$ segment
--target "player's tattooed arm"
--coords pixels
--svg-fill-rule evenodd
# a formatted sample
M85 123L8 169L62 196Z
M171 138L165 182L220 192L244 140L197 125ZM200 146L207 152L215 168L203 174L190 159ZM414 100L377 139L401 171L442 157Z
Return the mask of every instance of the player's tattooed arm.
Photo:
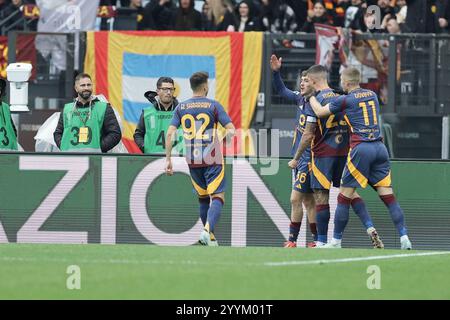
M313 110L319 118L323 118L328 116L331 115L330 106L329 104L322 106L318 101L315 96L312 96L309 101L310 101L310 104Z
M305 128L305 129L296 152L293 159L288 163L289 167L293 168L293 169L297 167L297 164L301 156L306 149L310 146L315 134L315 131L317 127L317 123L311 122L307 122Z
M172 148L173 144L174 134L175 134L177 129L175 126L171 125L168 128L166 138L166 142L165 146L166 152L166 166L165 170L167 175L173 175L173 171L171 159Z

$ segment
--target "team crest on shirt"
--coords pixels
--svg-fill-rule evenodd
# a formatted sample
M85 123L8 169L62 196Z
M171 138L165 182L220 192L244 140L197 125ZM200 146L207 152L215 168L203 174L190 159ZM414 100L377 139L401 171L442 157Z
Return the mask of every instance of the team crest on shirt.
M298 106L302 111L304 107L304 105L303 104Z
M341 144L343 142L343 138L342 134L337 134L335 138L336 145L337 144Z

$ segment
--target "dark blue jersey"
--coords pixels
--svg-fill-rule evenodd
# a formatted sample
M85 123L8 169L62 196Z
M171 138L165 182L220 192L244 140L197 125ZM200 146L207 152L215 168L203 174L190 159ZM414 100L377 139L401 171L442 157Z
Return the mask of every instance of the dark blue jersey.
M351 134L351 148L361 142L379 141L382 140L380 127L378 123L378 117L380 109L377 95L373 91L365 89L359 88L352 91L347 95L342 96L330 103L330 111L334 114L343 113L345 119L350 126Z
M217 127L219 123L224 127L232 121L220 103L214 100L204 97L194 97L179 104L175 109L171 124L176 127L182 126L184 139L186 148L186 159L189 166L194 167L200 167L204 166L222 164L223 160L220 144L217 135Z
M282 80L279 72L273 72L273 85L275 90L279 95L288 100L295 103L297 106L296 115L296 119L294 132L294 136L292 144L291 155L294 156L298 148L303 134L305 129L307 117L305 113L306 105L307 103L301 94L297 91L293 91L286 88ZM303 160L309 161L310 157L310 147L308 147L302 155Z
M349 146L349 137L347 125L341 115L335 115L333 114L328 117L318 119L312 108L308 105L306 111L306 115L317 120L317 126L314 139L312 143L312 152L315 157L326 157L345 156L348 154ZM316 97L319 103L323 106L333 101L339 97L339 94L334 93L332 89L324 89L318 93Z

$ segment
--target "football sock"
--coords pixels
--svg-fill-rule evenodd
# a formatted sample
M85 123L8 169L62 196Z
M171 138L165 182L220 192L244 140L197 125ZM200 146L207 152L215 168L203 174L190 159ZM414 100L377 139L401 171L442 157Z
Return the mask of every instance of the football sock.
M334 223L334 233L333 238L336 239L341 240L343 235L344 230L348 222L349 216L349 211L350 205L352 200L339 193L337 200L337 207L335 212Z
M215 197L212 200L210 207L207 214L207 219L208 231L212 233L214 232L214 228L220 217L221 211L224 204L223 200L221 198Z
M325 243L327 243L327 239L328 227L330 216L330 211L328 203L327 205L316 205L316 215L317 225L318 241Z
M207 221L207 216L210 205L210 201L209 197L205 198L199 198L199 205L200 217L203 224L203 226L205 226Z
M358 197L351 200L351 205L356 214L359 218L363 224L366 229L373 227L373 223L370 215L362 198Z
M316 241L318 240L317 230L317 226L316 223L309 223L310 230L313 236L313 240Z
M404 223L404 216L403 212L394 195L390 193L390 195L379 196L389 210L391 217L392 220L400 235L401 236L407 235L407 230Z
M292 222L292 220L289 226L289 236L288 240L292 242L296 242L298 238L299 231L301 226L301 222Z

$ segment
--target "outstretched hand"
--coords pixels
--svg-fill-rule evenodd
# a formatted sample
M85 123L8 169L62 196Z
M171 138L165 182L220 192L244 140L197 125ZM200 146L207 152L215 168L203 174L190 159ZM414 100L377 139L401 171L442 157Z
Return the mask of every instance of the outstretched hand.
M276 72L280 70L282 63L282 59L280 56L279 60L276 56L277 55L272 54L270 60L270 64L272 71L274 71Z

